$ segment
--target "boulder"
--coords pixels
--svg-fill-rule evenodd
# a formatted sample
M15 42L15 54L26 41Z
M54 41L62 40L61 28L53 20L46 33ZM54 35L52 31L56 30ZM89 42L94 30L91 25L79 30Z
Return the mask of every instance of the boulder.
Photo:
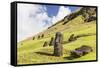
M93 51L92 48L92 47L85 45L84 45L79 48L77 48L74 50L81 51L83 52L83 55L88 54L88 53Z
M84 45L80 47L75 49L76 50L71 51L71 56L76 57L74 58L79 57L80 57L89 53L93 51L92 48L92 47L85 45Z

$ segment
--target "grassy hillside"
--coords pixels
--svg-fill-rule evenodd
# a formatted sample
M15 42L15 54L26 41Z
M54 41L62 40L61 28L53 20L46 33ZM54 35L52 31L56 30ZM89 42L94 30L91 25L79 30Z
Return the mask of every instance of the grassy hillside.
M29 39L18 43L17 50L18 48L17 56L17 60L19 65L22 64L30 64L45 63L60 62L65 62L80 61L92 60L96 60L96 21L84 22L82 15L79 15L73 19L66 24L63 25L64 21L63 20L58 22L58 23L42 32L36 35L34 40L32 38L34 37L32 37ZM63 48L64 48L63 52L63 56L61 57L56 57L52 55L53 53L53 46L51 46L43 47L44 42L47 41L49 42L51 38L51 37L55 37L55 33L58 32L58 31L62 33L64 37L64 41L68 41L69 38L71 34L74 34L76 36L82 35L86 35L88 36L83 36L78 38L78 39L72 42L66 43L63 44ZM71 57L69 57L70 55L70 51L74 50L74 49L79 47L83 45L87 45L92 47L93 50L94 51L86 55L79 58L76 58L72 60L68 59ZM38 40L38 36L42 36L40 35L44 34L44 37L43 38L39 38Z

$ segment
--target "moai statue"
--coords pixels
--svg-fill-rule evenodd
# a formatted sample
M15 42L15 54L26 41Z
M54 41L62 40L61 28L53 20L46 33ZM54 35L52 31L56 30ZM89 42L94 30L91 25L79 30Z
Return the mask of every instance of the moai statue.
M40 34L38 37L39 40L40 36Z
M69 42L77 40L76 39L76 37L75 39L74 34L72 34L68 40Z
M33 40L35 40L35 37L33 37Z
M63 47L61 43L62 43L63 39L63 34L62 36L61 32L57 32L55 37L54 44L54 56L62 56L63 54Z
M43 45L43 47L44 47L48 46L48 42L46 40Z
M44 36L44 34L42 34L41 37L42 39Z
M51 39L49 45L49 46L53 46L54 44L54 37L51 37Z

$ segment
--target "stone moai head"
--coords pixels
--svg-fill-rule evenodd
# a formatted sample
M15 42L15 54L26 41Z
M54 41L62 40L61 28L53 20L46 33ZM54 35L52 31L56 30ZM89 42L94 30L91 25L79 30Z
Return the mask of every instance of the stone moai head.
M35 37L33 37L33 40L35 40Z
M57 32L55 38L55 42L61 43L63 40L63 36L61 32Z
M44 35L44 34L42 34L41 36L43 39Z
M50 46L54 45L54 37L51 37L51 39L49 45Z
M44 47L48 46L48 42L46 40L43 45L43 47Z
M61 43L62 43L63 39L63 34L62 36L61 32L57 32L55 37L54 46L54 55L57 56L62 56L63 54L63 47Z
M39 40L40 36L40 34L38 37Z
M75 38L73 33L68 40L69 42L72 41L76 40L76 36Z

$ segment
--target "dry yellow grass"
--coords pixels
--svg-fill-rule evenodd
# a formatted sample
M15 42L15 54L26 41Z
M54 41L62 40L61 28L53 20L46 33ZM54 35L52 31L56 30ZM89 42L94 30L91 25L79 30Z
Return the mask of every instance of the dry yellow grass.
M85 22L83 22L82 17L83 16L79 16L74 19L68 22L68 24L63 25L61 24L65 22L63 21L52 27L51 28L44 31L38 34L39 35L44 34L44 38L43 38L32 40L32 38L29 39L18 43L18 47L17 45L18 51L17 56L18 56L17 60L19 65L24 64L30 64L45 63L60 62L67 62L80 61L95 60L96 60L96 21L92 21L87 23ZM54 37L54 36L57 31L61 31L59 32L63 33L64 37L64 41L67 41L71 34L79 35L86 34L93 34L93 35L82 37L79 38L75 41L69 43L63 44L64 50L63 49L64 53L62 57L58 57L52 56L53 52L53 46L51 46L43 47L43 43L46 41L50 41L50 38L53 37ZM87 45L92 47L93 48L93 52L90 53L86 55L79 58L73 59L74 60L69 60L68 58L70 55L70 51L83 45Z

